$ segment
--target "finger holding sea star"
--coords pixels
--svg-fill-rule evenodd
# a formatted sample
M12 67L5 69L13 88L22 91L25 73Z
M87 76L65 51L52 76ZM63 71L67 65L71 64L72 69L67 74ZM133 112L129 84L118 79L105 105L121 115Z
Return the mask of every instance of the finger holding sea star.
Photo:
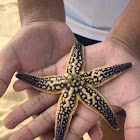
M112 66L108 66L99 68L86 72L84 70L85 65L84 58L84 46L79 43L72 46L74 47L72 48L64 75L60 75L58 76L56 75L44 77L38 77L30 75L24 74L17 74L16 76L20 79L26 82L32 86L33 87L39 90L50 93L55 94L61 93L61 95L59 99L58 104L56 115L55 130L55 139L58 140L63 140L65 137L67 132L73 115L78 105L78 101L81 101L85 106L99 114L110 126L117 130L119 129L118 124L115 117L113 112L110 106L101 94L95 88L95 87L99 87L119 75L127 69L131 67L132 63L130 62Z

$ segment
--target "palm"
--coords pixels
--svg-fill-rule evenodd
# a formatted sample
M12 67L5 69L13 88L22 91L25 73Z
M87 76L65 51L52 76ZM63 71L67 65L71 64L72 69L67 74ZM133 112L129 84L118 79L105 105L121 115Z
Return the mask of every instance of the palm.
M120 76L110 82L107 83L98 89L109 102L113 108L115 112L122 108L126 111L127 117L126 116L125 131L126 135L127 133L126 138L127 138L131 139L129 133L127 132L130 128L134 129L140 126L138 122L135 122L135 118L134 114L138 115L138 109L140 97L140 92L139 94L140 88L139 84L140 80L140 61L139 61L131 54L124 49L122 49L118 44L107 42L109 41L104 41L104 42L94 45L90 46L85 49L86 63L86 69L87 71L98 67L114 65L115 64L119 64L125 62L130 62L134 63L133 67Z
M137 110L131 108L137 108L140 94L138 92L140 89L139 85L140 79L139 75L140 75L139 69L140 65L139 61L125 50L121 48L116 44L109 41L105 41L96 45L88 46L85 50L85 56L86 70L90 70L96 68L96 67L107 66L116 64L130 61L136 64L129 70L117 78L109 82L98 89L109 102L114 110L118 110L120 107L126 110L127 116L125 126L126 138L128 140L129 138L128 136L130 133L128 128L136 128L140 126L138 122L132 124L131 122L135 121L135 116L132 115L133 113L137 114ZM31 130L34 137L46 132L46 137L50 133L49 130L53 127L56 105L53 105L57 100L51 97L55 95L52 95L41 93L37 96L23 104L25 113L27 115L23 114L24 118L20 118L16 115L20 112L18 111L22 112L23 107L19 107L10 115L17 118L11 123L7 123L7 127L12 128L22 121L28 116L28 117L35 114L41 113L40 110L47 110L37 117L36 120L29 124L27 126L15 133L15 137L18 138L18 134L20 134L24 131L26 131L27 127ZM67 137L69 139L78 139L95 124L96 124L99 119L99 116L82 105L80 103L76 113L76 115L71 124ZM68 56L63 57L58 63L47 68L43 69L44 75L53 74L63 74L66 66L66 62L68 58ZM39 125L42 118L41 116L46 117L49 123L46 123L43 130L39 132L36 128L33 128L33 122ZM22 83L24 85L21 87L15 85L15 90L22 90L29 87ZM43 75L42 70L38 70L33 74ZM29 102L39 105L37 107L35 106L34 108L29 105ZM35 99L39 98L39 97L43 99L43 104ZM6 119L12 121L12 117ZM30 136L30 131L27 135ZM48 120L48 113L50 118ZM44 118L44 122L46 122L45 120ZM131 132L132 135L132 129ZM28 103L28 108L27 106ZM88 118L87 116L88 113Z
M87 62L88 68L92 69L96 67L107 65L108 66L114 64L125 62L130 62L134 63L133 67L119 77L99 88L100 91L103 95L109 102L116 111L120 108L122 108L126 111L126 115L127 113L124 129L125 127L125 136L126 140L133 139L137 139L138 133L135 132L138 131L136 132L140 131L138 129L140 125L139 120L137 120L137 119L139 112L139 107L138 109L140 97L139 91L140 89L139 83L140 81L140 61L137 59L131 54L126 50L121 48L118 44L112 43L106 41L104 42L96 45L96 49L92 49L94 50L92 51L87 50L87 52L88 56L91 51L94 54L98 54L91 58L87 58ZM96 60L97 62L94 61Z
M7 86L10 82L11 78L15 71L30 72L50 65L54 63L63 56L70 51L71 47L72 44L76 42L76 40L70 29L64 23L57 21L40 21L42 22L33 23L29 25L23 26L21 29L5 48L2 51L0 55L0 66L5 70L1 69L0 76L0 80L4 82L2 83L1 81L1 94L2 94L6 91ZM10 65L5 62L9 62L10 60Z
M99 89L104 95L105 96L109 99L110 103L116 106L122 107L132 100L132 101L138 98L138 94L134 95L140 87L139 88L138 83L140 79L139 66L140 68L140 62L134 57L125 50L121 49L119 46L109 43L105 41L106 42L104 42L94 45L94 48L91 47L93 46L88 47L90 48L86 50L87 56L94 54L93 57L86 57L87 67L86 65L87 70L97 68L95 67L107 66L115 64L117 64L125 62L130 62L134 63L133 67L129 70L117 78L106 84L100 88Z
M32 71L39 68L50 65L54 63L63 56L67 53L68 53L71 47L71 44L76 41L72 33L67 26L63 23L55 21L56 22L51 21L49 22L42 22L27 26L22 28L21 30L14 39L17 40L18 38L18 40L14 46L15 52L20 62L22 67L21 68L22 71L28 71L26 72ZM67 41L65 40L67 37Z

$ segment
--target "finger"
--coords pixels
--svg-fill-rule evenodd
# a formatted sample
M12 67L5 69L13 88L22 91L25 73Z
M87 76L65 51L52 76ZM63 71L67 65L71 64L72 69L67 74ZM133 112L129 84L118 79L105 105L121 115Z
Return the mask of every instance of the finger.
M140 115L140 100L139 98L134 101L128 104L125 108L126 113L125 128L124 127L125 131L125 139L128 140L140 140L140 119L139 121Z
M0 53L0 96L2 96L6 90L9 84L14 73L15 73L19 66L18 59L16 56L16 55L13 48L11 47L5 47Z
M103 136L102 130L101 129L99 125L97 124L95 124L88 132L89 135L92 140L94 139L95 140L101 140Z
M41 69L38 70L31 73L30 74L32 75L41 76L56 75L57 74L56 71L57 73L56 69L56 65L54 65L56 64L52 65L48 67ZM18 92L26 89L30 89L32 87L26 83L25 82L21 80L17 80L14 84L13 86L14 90Z
M41 92L35 89L31 88L26 90L27 92L28 98L31 98L35 96L40 94Z
M57 104L56 104L52 106L47 110L41 114L32 121L14 133L10 138L10 140L34 140L34 139L42 134L49 132L54 126L55 117L56 109Z
M45 133L40 136L39 136L41 140L53 140L54 138L54 129L51 129L51 130L46 133Z
M98 122L100 118L99 115L98 115L94 112L85 107L83 104L79 103L76 113L76 114L71 123L67 134L66 137L66 139L70 140L72 139L79 140L85 133L86 132L90 129L91 129L93 125L94 125Z
M47 132L54 127L54 121L56 109L56 104L49 108L44 112L37 117L31 122L12 135L11 139L9 140L20 140L24 139L29 140L27 139L31 140L37 137L46 132ZM72 123L70 124L70 128L67 135L66 134L66 139L70 140L73 139L78 140L82 137L84 133L90 129L94 124L96 124L100 117L96 114L90 110L89 110L85 107L81 105L80 107L79 105L79 110L76 115L73 119ZM88 113L88 117L87 115Z
M12 129L18 125L20 123L31 116L38 114L39 114L55 103L57 102L58 96L59 95L55 95L47 94L41 92L40 94L28 100L24 103L22 104L13 111L5 118L4 123L7 128Z

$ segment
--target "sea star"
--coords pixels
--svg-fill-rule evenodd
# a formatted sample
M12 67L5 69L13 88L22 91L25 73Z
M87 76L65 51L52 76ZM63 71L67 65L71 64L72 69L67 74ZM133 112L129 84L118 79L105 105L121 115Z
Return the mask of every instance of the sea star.
M84 60L84 47L82 44L78 43L74 45L73 45L64 75L56 75L44 77L38 77L30 75L24 74L17 74L16 76L20 79L26 82L36 89L46 92L54 94L62 93L58 101L58 105L56 114L55 127L55 139L58 140L63 140L65 137L67 132L73 115L78 105L78 101L81 101L85 106L99 114L106 122L115 129L118 130L119 128L113 112L110 106L101 94L95 88L95 87L99 87L101 86L110 80L121 74L123 71L131 67L132 63L131 62L127 63L120 64L112 66L108 66L99 68L89 71L85 72L84 69L85 65Z

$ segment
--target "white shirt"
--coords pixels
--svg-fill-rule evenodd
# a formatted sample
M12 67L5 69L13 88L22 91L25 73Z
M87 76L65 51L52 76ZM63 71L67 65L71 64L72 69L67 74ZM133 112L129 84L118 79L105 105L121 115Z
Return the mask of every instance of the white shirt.
M103 41L106 37L109 31L116 20L120 15L123 11L129 2L129 0L64 0L65 9L66 15L66 22L73 32L84 37L86 37L94 40Z

